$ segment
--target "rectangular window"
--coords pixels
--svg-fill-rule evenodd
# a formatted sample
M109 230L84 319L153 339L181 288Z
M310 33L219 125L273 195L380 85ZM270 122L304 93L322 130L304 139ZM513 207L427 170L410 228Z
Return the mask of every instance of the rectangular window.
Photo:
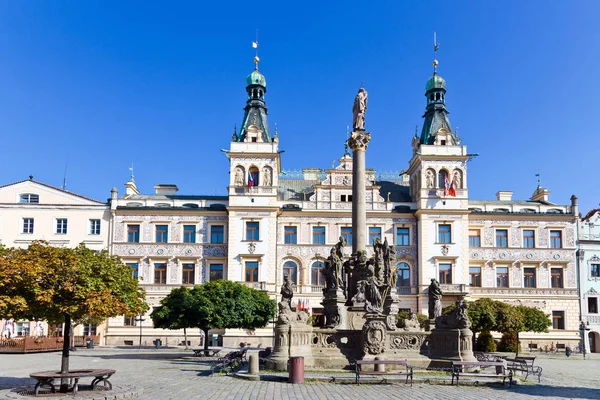
M246 225L246 240L249 241L258 241L259 239L259 223L257 222L247 222Z
M67 232L67 219L61 219L56 219L56 233L59 234L66 234Z
M217 244L221 244L224 243L224 225L211 225L211 243Z
M156 225L156 243L167 243L168 241L168 225Z
M509 279L508 275L509 269L508 267L497 267L496 269L497 283L497 287L502 288L508 288L509 286Z
M600 277L600 264L591 264L590 269L590 273L591 277Z
M409 232L409 228L402 228L398 227L396 231L396 244L399 246L409 246L410 244Z
M23 228L22 232L25 233L32 234L34 231L34 219L32 218L23 218Z
M534 268L524 268L524 287L527 288L536 288L536 269Z
M223 264L210 264L209 276L209 280L211 281L222 280L224 275L224 271Z
M19 336L29 336L30 332L30 323L28 322L17 322L16 325L16 335Z
M563 288L563 269L561 268L551 268L551 287L554 288Z
M183 230L183 242L186 243L196 243L196 226L194 225L184 225Z
M535 248L535 231L533 230L523 230L523 247L526 248Z
M135 326L135 318L137 317L129 315L125 315L124 318L124 326Z
M131 274L132 272L132 278L137 279L138 279L139 265L138 263L127 263L126 265L132 268Z
M191 263L186 263L182 264L182 283L185 284L194 284L195 282L195 264Z
M97 332L97 328L95 324L85 324L83 327L83 335L86 336L95 336Z
M447 224L442 224L438 226L438 243L451 243L451 225Z
M132 243L139 243L140 233L140 225L127 225L127 242Z
M248 260L245 264L245 281L248 282L258 282L258 261L254 261L250 262Z
M369 234L369 245L373 245L375 243L375 239L379 239L381 242L381 228L379 227L370 227L368 228Z
M564 330L565 328L565 317L564 319L565 314L564 311L552 311L552 328L555 329L560 330Z
M325 243L325 227L319 226L315 226L317 227L313 227L313 244L317 244L324 245Z
M154 266L154 283L157 284L166 284L166 274L167 272L166 263L155 263Z
M597 314L598 312L598 298L596 297L588 297L588 313Z
M562 231L550 231L550 248L562 248Z
M341 237L345 240L346 244L351 245L352 245L352 227L341 227Z
M35 194L22 194L21 196L20 194L20 198L19 202L21 203L24 203L39 204L39 195Z
M295 226L285 226L284 229L284 243L287 244L297 244L297 227Z
M340 197L340 201L343 202L352 202L353 197L351 196L353 195L341 195Z
M99 219L90 219L90 235L100 235L101 224L101 220Z
M469 267L469 285L473 287L481 287L481 267Z
M480 230L469 230L469 247L481 247L481 245Z
M451 284L452 282L452 265L450 264L439 264L439 282L443 284Z
M508 230L504 229L497 229L496 232L496 247L508 247Z

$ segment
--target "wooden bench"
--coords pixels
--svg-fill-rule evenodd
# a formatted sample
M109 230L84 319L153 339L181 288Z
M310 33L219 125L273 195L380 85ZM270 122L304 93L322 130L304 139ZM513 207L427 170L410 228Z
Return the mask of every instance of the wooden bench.
M79 379L83 377L93 377L91 385L93 391L99 383L103 383L104 387L112 391L112 385L108 379L117 371L110 369L83 369L81 370L72 370L66 373L62 373L59 371L47 371L31 373L30 377L37 380L34 391L36 397L38 395L41 387L46 387L50 389L51 393L56 393L56 389L53 381L56 379L67 379L71 380L71 387L73 394L77 394L78 390Z
M525 376L524 379L527 380L528 375L531 374L538 377L538 382L541 382L542 367L533 365L536 357L516 357L514 358L505 358L508 364L508 368L514 371L519 371L523 374L524 372Z
M360 385L360 379L361 375L371 375L392 376L396 375L399 376L406 375L406 384L410 378L411 387L413 384L413 367L408 365L407 360L356 360L355 364L356 372L356 383ZM385 371L385 366L389 365L399 367L405 366L406 370L397 370ZM373 371L365 371L361 369L366 365L373 365ZM377 365L384 365L384 371L377 371Z
M457 387L459 384L459 378L462 376L471 376L497 378L503 378L503 386L507 377L509 380L509 385L512 386L512 380L513 374L512 370L508 369L506 361L486 361L482 362L478 361L452 361L452 385L454 382L455 377L456 379ZM493 371L484 371L484 369L488 368L493 366ZM466 369L473 370L471 373Z
M247 348L243 348L242 350L236 351L231 352L220 358L214 362L211 368L211 375L219 371L224 371L228 376L229 372L238 370L240 367L247 363Z
M477 360L477 361L484 362L489 361L487 362L497 361L501 361L502 357L496 356L492 354L480 352L475 352L474 355Z
M214 357L218 355L222 350L221 348L215 348L206 350L202 348L203 349L192 349L193 353L194 353L193 356L198 356L198 357L202 356L209 357Z

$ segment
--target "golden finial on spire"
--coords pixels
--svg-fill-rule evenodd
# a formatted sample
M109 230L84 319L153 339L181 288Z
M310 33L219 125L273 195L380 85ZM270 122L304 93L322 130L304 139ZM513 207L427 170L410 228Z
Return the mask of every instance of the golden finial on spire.
M436 34L436 32L434 32L434 45L433 62L432 64L434 68L434 76L437 72L437 67L439 63L438 62L436 58L436 53L439 48L439 43L437 43Z
M258 37L258 28L256 31L256 41L253 41L252 43L252 47L255 48L256 52L254 59L255 65L255 69L258 70L258 64L260 60L258 54L258 44L259 46Z

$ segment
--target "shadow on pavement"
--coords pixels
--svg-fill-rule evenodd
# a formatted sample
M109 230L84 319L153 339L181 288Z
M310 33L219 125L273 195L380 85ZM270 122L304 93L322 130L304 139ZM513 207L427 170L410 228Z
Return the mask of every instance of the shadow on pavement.
M576 398L579 399L591 399L595 400L600 399L600 388L576 387L554 386L540 384L536 384L534 385L523 385L513 386L512 390L508 390L521 394L529 395L537 398L546 397L558 397L572 399ZM495 387L490 387L493 389L502 389Z
M26 386L31 386L31 387L35 386L36 380L32 378L28 378L6 377L0 377L0 390L9 389L13 389L17 387Z

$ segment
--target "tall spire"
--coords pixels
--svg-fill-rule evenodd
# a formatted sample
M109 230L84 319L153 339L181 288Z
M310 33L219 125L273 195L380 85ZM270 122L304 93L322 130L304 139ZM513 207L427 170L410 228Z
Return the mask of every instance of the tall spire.
M454 145L458 143L452 131L452 126L447 116L449 113L445 106L446 82L437 72L437 68L439 63L436 57L439 49L439 44L437 41L436 34L434 31L433 60L433 74L426 83L426 91L425 95L427 99L426 111L423 117L425 119L420 139L420 143L429 145L434 144L436 134L442 130L451 134L452 142L447 144Z
M269 128L267 118L268 113L264 97L266 90L266 78L259 72L258 41L258 31L257 29L256 40L252 42L252 47L256 50L254 58L255 69L246 79L247 102L244 109L245 111L242 124L240 128L239 132L234 140L241 142L245 141L272 142Z

